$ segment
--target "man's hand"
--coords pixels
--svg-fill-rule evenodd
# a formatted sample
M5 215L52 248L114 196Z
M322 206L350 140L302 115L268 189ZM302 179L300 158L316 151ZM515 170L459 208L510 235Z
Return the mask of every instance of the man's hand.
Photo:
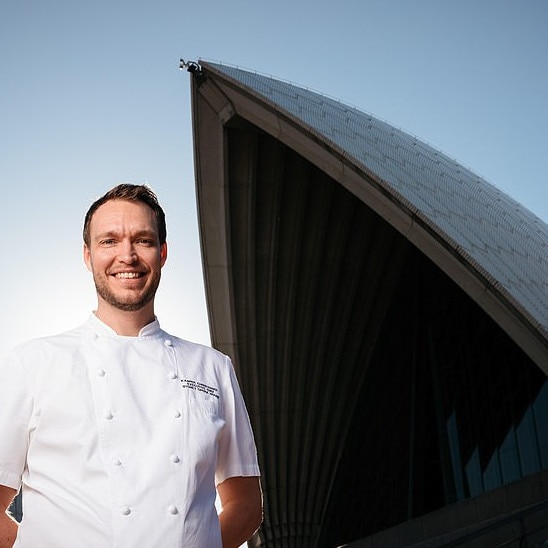
M17 493L14 489L1 485L0 486L0 548L11 548L14 544L17 533L18 523L7 514L7 510L11 503Z
M219 496L221 504L220 520L223 548L237 548L247 541L259 527L262 521L262 496L259 477L232 477L217 486Z

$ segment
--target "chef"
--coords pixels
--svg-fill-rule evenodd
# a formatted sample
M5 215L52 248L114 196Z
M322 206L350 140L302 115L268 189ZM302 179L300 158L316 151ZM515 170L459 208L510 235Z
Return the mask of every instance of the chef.
M93 276L98 300L97 308L84 325L62 334L30 341L14 349L0 364L0 502L6 509L20 488L23 496L23 519L19 525L4 512L0 513L0 547L43 548L80 547L209 548L241 546L257 529L263 516L256 450L246 408L229 358L211 348L191 343L162 331L154 312L154 298L167 256L165 217L155 195L147 186L124 184L115 187L91 206L84 220L84 261ZM217 492L222 505L219 515L214 505Z

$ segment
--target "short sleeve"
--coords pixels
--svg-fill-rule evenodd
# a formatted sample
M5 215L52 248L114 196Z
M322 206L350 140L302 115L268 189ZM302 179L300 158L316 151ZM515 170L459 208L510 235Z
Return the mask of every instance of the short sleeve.
M29 431L29 423L32 411L33 403L32 391L24 368L15 351L0 361L0 484L19 490L23 472L26 465L26 456L28 447Z
M260 470L258 464L256 447L252 429L245 404L231 361L225 356L226 373L223 388L223 411L225 423L219 442L218 463L216 473L216 484L221 483L230 477L241 476L260 476Z

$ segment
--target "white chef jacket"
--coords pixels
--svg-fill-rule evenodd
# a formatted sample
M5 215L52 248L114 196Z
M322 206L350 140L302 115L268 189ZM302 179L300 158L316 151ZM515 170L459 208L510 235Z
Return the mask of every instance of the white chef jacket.
M256 450L248 417L230 359L215 350L176 338L161 330L157 320L143 328L138 337L119 336L92 314L84 326L59 335L30 341L16 348L0 364L0 484L23 490L23 516L15 546L21 548L134 548L205 548L221 546L220 529L215 505L215 485L232 476L259 476Z

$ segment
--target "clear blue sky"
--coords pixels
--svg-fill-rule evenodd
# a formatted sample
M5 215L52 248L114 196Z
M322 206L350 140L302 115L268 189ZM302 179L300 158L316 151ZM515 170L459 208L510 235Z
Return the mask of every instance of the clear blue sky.
M2 334L0 354L27 338L57 332L82 323L95 305L94 286L81 258L81 223L89 203L117 182L147 182L156 190L168 216L170 254L156 305L162 325L172 333L201 342L209 342L199 249L194 190L189 75L178 70L178 58L220 61L278 77L342 100L406 130L458 160L548 221L548 176L545 168L548 155L548 0L341 0L329 3L321 0L202 0L198 2L155 0L0 0L0 152L2 255Z

